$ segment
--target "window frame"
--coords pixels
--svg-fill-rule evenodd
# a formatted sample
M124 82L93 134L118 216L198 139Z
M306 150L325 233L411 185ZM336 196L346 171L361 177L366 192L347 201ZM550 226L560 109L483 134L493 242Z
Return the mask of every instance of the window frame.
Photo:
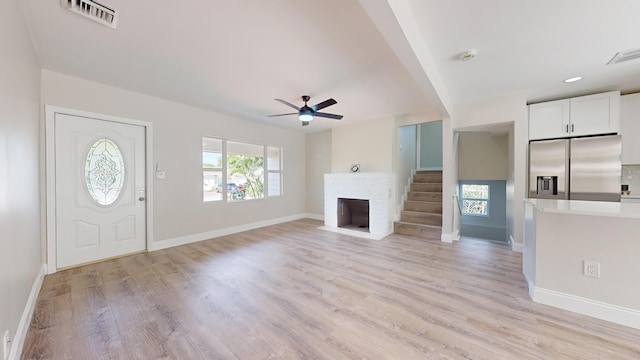
M266 196L272 197L283 196L283 178L282 174L283 162L283 147L265 145L265 152L265 182ZM273 170L269 169L269 148L278 149L278 170ZM270 187L269 180L269 174L278 174L279 180L279 187L277 195L270 195L269 192Z
M273 197L280 197L284 195L283 178L283 166L284 168L283 154L284 150L282 146L259 144L246 141L228 139L214 136L204 135L201 137L202 141L201 157L206 152L211 152L204 150L204 145L205 139L220 140L222 145L221 156L221 160L222 168L205 168L202 162L202 169L203 203L215 203L221 201L225 203L236 203L245 201L258 200ZM230 142L262 147L262 154L263 164L262 168L263 186L262 196L254 199L244 199L234 200L230 199L227 193L227 184L229 183L228 174L228 143ZM222 188L220 199L208 200L204 198L205 190L204 192L205 171L213 171L221 173L222 181L220 185ZM279 161L277 170L270 169L268 163L269 148L278 149L279 153ZM269 194L269 174L279 174L279 193L274 195Z
M491 186L485 183L469 181L470 182L462 182L459 184L460 202L460 211L462 216L490 217L490 213ZM487 198L475 197L465 197L464 194L463 187L466 186L486 186L487 190ZM465 201L477 201L486 203L486 214L478 213L473 213L465 212L465 208L464 205Z
M218 172L220 173L222 189L226 190L226 160L224 155L226 146L226 142L222 138L210 136L202 136L203 147L201 150L201 157L202 185L202 197L203 203L211 203L221 201L224 199L225 191L221 191L220 194L222 194L220 199L205 200L205 192L204 188L205 178L205 172ZM221 156L220 167L206 168L204 166L204 152L213 153L213 152L204 150L204 145L205 139L210 140L215 140L220 141L221 148L220 152ZM216 187L219 185L215 185Z

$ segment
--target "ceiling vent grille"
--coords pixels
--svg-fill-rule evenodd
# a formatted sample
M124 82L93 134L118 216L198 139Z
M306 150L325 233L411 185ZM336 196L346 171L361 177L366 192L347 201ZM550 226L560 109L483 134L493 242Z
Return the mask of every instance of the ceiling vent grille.
M88 18L97 22L115 29L118 21L118 15L117 10L110 6L102 4L92 0L62 0L63 6L73 12Z
M619 52L606 64L608 65L615 64L632 60L639 59L640 57L640 49L635 49L633 50L629 50L621 52Z

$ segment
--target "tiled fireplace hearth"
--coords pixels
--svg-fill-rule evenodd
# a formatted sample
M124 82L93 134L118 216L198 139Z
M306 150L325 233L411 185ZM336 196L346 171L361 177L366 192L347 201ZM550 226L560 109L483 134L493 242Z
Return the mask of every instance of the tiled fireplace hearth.
M381 239L392 232L393 211L392 194L394 179L393 173L333 173L324 175L324 213L325 225L322 229L328 230L371 239ZM338 198L369 200L369 233L352 229L338 227Z

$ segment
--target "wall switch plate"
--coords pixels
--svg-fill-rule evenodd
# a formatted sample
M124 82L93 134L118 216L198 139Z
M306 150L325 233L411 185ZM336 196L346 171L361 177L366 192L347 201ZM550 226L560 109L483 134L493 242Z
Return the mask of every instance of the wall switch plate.
M3 340L3 358L4 360L8 359L10 348L11 339L10 336L10 331L8 330L4 333Z
M583 265L583 275L591 277L599 278L600 276L600 263L593 261L588 260L584 260Z

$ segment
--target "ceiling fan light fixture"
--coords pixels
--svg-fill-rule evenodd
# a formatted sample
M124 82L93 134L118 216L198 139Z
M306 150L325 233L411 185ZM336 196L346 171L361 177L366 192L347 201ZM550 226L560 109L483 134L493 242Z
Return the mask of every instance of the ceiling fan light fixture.
M312 121L313 119L312 111L310 110L301 110L299 113L299 117L298 117L300 121L307 122Z

